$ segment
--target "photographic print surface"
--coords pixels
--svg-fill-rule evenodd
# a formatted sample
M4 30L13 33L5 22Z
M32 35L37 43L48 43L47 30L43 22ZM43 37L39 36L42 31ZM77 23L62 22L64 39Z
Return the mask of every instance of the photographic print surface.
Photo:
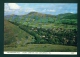
M4 51L17 51L34 52L77 52L77 3L4 3Z

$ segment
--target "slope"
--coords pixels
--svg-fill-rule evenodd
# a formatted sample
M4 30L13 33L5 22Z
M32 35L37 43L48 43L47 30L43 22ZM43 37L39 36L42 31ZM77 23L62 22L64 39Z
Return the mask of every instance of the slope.
M12 45L10 44L15 45L13 44L19 45L17 44L22 45L26 45L24 44L28 43L32 41L32 37L34 36L32 36L19 28L19 27L13 24L6 20L4 20L4 45Z

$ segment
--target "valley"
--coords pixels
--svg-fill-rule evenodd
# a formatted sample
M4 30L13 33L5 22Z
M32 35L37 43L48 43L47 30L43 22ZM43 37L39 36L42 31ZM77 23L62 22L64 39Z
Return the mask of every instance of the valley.
M19 15L8 15L4 16L4 51L31 51L33 52L37 51L42 52L40 51L45 52L76 52L77 50L77 14L67 13L57 15L41 14L43 13L33 12L28 13L30 14L18 16Z

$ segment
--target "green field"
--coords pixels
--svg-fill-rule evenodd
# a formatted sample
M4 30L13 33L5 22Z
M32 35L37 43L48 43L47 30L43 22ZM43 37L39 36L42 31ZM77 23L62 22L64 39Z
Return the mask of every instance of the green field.
M41 27L47 29L54 28L58 28L71 29L76 29L77 26L73 25L71 25L59 24L50 23L46 24L42 23L41 24L37 23L38 24L29 24L29 26L36 27Z
M73 46L68 46L62 45L58 45L46 44L27 44L26 46L20 47L21 46L14 48L16 47L6 47L5 46L4 51L20 51L33 52L76 52L77 51L77 47Z

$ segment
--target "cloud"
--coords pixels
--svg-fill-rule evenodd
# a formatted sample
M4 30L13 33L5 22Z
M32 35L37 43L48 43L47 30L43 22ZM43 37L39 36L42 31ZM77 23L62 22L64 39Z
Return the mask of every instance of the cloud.
M20 9L20 6L15 3L8 3L9 8L13 10Z
M7 3L5 3L4 7L4 11L9 11L9 7Z
M51 9L43 9L42 12L57 12L55 10Z
M74 12L69 12L72 13Z
M7 2L6 4L5 2L4 7L4 12L6 13L13 12L15 10L10 10Z
M48 10L45 9L43 10L42 11L42 12L46 12Z
M21 12L20 7L21 6L19 6L15 3L4 3L4 13L5 15L12 14L17 14L15 13L19 14L20 10ZM18 8L19 10L17 10Z
M32 8L28 8L24 11L26 12L37 11Z
M46 11L53 12L57 12L54 10L48 10Z

